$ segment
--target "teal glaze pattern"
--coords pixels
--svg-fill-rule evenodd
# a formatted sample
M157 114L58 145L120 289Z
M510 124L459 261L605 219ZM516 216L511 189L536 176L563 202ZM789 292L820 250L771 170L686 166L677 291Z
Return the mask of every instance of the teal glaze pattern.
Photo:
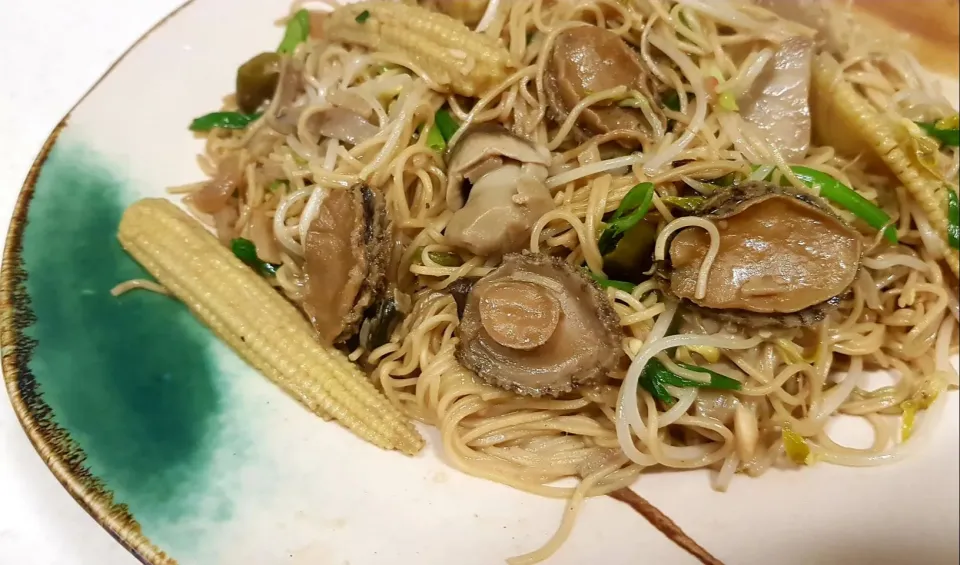
M135 193L126 189L122 169L80 145L62 137L43 166L28 213L22 257L27 289L35 320L25 333L36 342L28 367L55 423L69 434L70 440L83 451L87 469L119 503L127 505L148 537L164 537L165 528L195 515L212 479L208 475L219 432L222 395L217 385L215 365L208 351L213 336L180 303L161 295L138 291L116 298L109 291L116 283L148 275L120 248L115 234L123 209ZM186 531L177 530L177 545L184 548ZM226 498L220 511L229 513Z

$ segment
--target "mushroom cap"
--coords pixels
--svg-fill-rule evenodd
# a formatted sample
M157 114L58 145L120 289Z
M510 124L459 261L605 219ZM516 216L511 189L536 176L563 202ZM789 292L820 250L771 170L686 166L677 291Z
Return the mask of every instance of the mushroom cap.
M604 293L579 271L560 259L540 254L507 254L501 266L474 284L468 295L461 319L456 357L463 366L473 371L485 382L523 395L536 396L558 396L601 379L617 366L623 357L622 345L623 333L617 316Z
M720 248L709 274L706 295L700 298L694 296L698 277L711 240L702 229L692 227L681 230L669 242L668 260L661 267L668 291L704 312L725 320L753 327L799 327L813 324L823 319L828 311L837 305L857 278L863 246L859 233L841 219L820 199L769 183L757 181L736 185L712 197L702 205L697 215L713 222L720 233Z
M473 172L480 176L490 170L484 166L487 161L499 159L502 164L504 158L523 164L539 165L545 168L549 166L551 157L549 151L544 147L539 147L522 138L515 135L503 127L495 124L485 123L471 126L462 135L458 143L448 149L446 154L447 170L446 202L448 209L455 211L463 207L467 197L463 190L464 179Z
M568 29L557 35L547 64L545 86L552 117L558 123L564 121L574 107L590 94L624 86L646 98L652 112L659 114L659 104L650 85L650 76L637 55L629 45L615 33L607 29L591 25L584 25ZM650 132L650 124L639 109L619 106L615 104L596 104L584 110L576 120L579 126L595 134L602 134L619 130ZM620 143L633 149L637 144L636 139L623 139Z
M379 299L385 287L387 262L389 257L387 239L389 228L382 199L368 185L362 184L348 189L330 189L324 198L317 216L310 224L304 246L306 289L303 307L323 343L331 344L345 341L357 333L365 310Z

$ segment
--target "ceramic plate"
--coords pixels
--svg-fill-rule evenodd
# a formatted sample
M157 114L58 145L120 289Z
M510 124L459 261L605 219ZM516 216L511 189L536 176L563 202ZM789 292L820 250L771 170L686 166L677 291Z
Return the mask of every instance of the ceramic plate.
M175 301L140 291L115 299L108 291L117 283L143 274L116 243L115 231L123 208L140 197L163 195L166 187L201 179L194 157L202 145L185 130L189 119L219 107L222 96L233 88L235 68L254 52L274 48L282 32L271 24L287 12L288 0L197 0L180 9L139 42L72 111L48 140L25 185L8 238L3 268L3 364L8 392L25 429L48 465L77 501L146 564L356 565L393 563L486 565L535 549L555 532L565 501L539 498L456 472L444 464L435 433L425 430L430 446L415 459L381 451L308 413L238 358ZM864 469L818 465L802 471L775 471L755 480L737 479L725 495L710 490L707 472L648 474L633 486L727 564L957 563L960 507L957 394L951 394L947 415L927 444L902 464ZM587 502L570 539L550 563L689 563L693 560L628 507L604 496Z

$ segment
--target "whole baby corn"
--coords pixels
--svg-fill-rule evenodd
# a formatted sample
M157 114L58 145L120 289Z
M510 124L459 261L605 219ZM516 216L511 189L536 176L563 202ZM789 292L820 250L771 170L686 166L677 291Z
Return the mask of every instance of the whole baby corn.
M339 7L325 20L324 35L329 39L362 46L374 51L401 55L422 70L428 78L458 94L466 96L479 96L505 79L512 65L509 53L499 40L471 30L460 21L444 14L411 4L379 1L355 3Z
M412 425L340 351L320 345L314 338L314 332L304 317L285 298L217 241L202 225L165 199L143 199L130 206L121 219L118 238L123 248L200 319L254 367L313 412L333 418L360 437L384 449L395 449L414 455L425 442Z
M913 162L908 155L909 149L903 141L904 134L898 134L898 125L878 111L847 82L841 78L841 66L830 54L821 54L814 60L812 110L816 133L822 142L833 146L845 155L856 156L866 149L871 150L867 157L873 160L879 159L901 182L926 215L931 226L941 238L947 250L944 259L954 274L960 275L960 257L957 250L948 247L947 185L933 173Z

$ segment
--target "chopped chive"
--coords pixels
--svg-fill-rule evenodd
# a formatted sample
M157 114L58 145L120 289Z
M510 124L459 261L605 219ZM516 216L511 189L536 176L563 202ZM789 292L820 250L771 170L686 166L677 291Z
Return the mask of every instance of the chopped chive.
M606 254L613 250L622 235L640 222L647 213L651 205L655 186L650 182L638 184L631 189L621 202L617 209L612 215L600 237L598 244L601 253Z
M957 120L948 118L937 122L915 122L925 133L939 141L943 145L955 147L960 146L960 127L953 125Z
M589 271L590 277L598 284L602 287L607 288L614 288L625 292L630 293L636 288L636 284L625 281L613 280Z
M197 132L206 132L215 128L226 129L244 129L251 123L260 118L261 113L247 114L228 111L226 112L213 112L197 118L193 120L189 126L189 130Z
M840 182L830 175L808 167L800 166L792 166L791 169L800 181L812 188L818 189L820 195L827 200L849 211L872 227L878 230L884 230L884 237L892 243L896 244L898 240L897 232L895 226L891 225L891 219L885 211L862 196L852 188ZM752 170L757 170L756 165Z
M310 13L305 9L301 9L294 14L287 23L284 36L277 51L282 54L288 54L294 51L298 45L306 41L310 33Z
M363 10L355 19L356 22L361 24L368 20L371 15L369 11L367 10Z
M441 109L436 112L435 117L435 125L436 127L442 135L445 142L449 142L451 138L455 135L460 126L452 117L447 110Z
M426 143L429 148L439 154L442 154L445 150L447 146L446 142L438 126L434 125L433 127L429 128L426 139Z
M277 266L263 261L258 257L255 244L250 240L243 238L236 238L231 241L231 249L235 256L247 265L253 268L265 276L275 276L276 272Z
M671 405L675 400L666 389L667 385L679 388L705 388L725 390L740 390L742 386L740 382L736 380L704 368L684 363L676 363L681 367L688 370L704 373L710 376L710 382L695 381L681 377L666 368L664 364L654 357L649 361L641 373L639 384L664 404Z

